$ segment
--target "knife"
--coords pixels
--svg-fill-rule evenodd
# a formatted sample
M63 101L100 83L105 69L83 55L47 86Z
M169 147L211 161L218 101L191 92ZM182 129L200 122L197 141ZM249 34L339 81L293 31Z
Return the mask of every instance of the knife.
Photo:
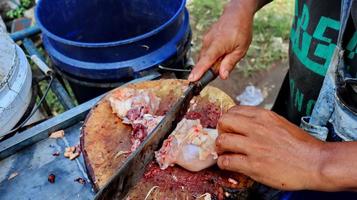
M96 194L95 199L97 200L120 199L124 199L131 187L135 185L145 172L146 167L153 159L155 150L158 150L159 146L163 141L176 127L187 111L192 98L200 93L203 89L206 86L217 77L219 64L217 64L206 72L199 81L190 84L184 93L169 111L155 129L148 136L135 152L130 155L126 161L100 191Z

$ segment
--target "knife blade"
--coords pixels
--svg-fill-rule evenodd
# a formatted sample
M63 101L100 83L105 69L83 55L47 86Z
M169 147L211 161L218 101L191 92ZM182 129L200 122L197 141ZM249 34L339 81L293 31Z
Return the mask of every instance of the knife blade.
M204 74L200 80L194 83L190 83L188 87L184 93L169 111L155 129L148 136L135 152L133 152L115 174L101 190L96 194L95 199L97 200L122 199L126 196L132 186L134 186L144 173L146 167L153 159L155 150L158 150L159 146L163 141L176 127L176 126L183 117L187 111L192 98L200 93L203 89L206 86L218 76L214 69L210 69Z

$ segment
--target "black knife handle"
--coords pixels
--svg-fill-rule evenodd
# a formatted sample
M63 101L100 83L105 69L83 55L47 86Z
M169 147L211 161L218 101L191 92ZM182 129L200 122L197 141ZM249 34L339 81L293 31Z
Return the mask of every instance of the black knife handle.
M222 59L221 57L220 59L218 59L216 63L207 71L204 74L197 82L190 84L194 84L195 90L195 95L199 95L199 94L203 89L204 88L211 82L216 79L219 73L219 69L221 65Z
M196 87L196 89L195 93L198 95L203 89L204 88L211 82L217 78L217 74L211 69L210 69L195 83L194 83Z

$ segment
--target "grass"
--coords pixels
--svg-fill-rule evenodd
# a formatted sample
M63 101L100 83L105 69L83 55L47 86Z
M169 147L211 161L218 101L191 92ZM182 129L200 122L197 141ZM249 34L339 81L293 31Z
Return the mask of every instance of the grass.
M46 101L49 106L50 109L52 114L55 115L59 114L65 111L64 107L62 105L59 101L57 97L53 92L52 90L49 90L48 95L46 97ZM39 83L40 85L41 90L44 91L46 90L48 86L48 82L47 81L43 81ZM37 100L39 100L38 98Z
M199 51L201 47L201 42L205 32L209 29L209 28L220 16L223 11L223 5L228 1L226 0L193 0L189 2L187 6L190 12L191 19L191 24L193 32L193 36L192 40L193 44L194 44L192 49L193 55L196 55Z
M255 72L269 68L274 62L286 61L288 54L288 42L294 6L293 1L279 0L275 0L257 13L254 20L254 34L253 41L245 59L240 63L239 68L247 76L251 75ZM214 22L218 19L222 12L224 4L228 1L225 0L192 0L188 5L188 9L190 10L191 18L191 23L193 31L193 40L194 46L193 51L193 55L197 55L201 46L201 41L204 34Z
M66 110L65 109L58 99L55 93L50 89L45 99L46 102L52 114L55 116L58 114L62 113ZM48 80L43 80L38 83L43 94L45 92L48 87ZM46 53L45 52L44 48L41 46L40 46L37 48L40 54L45 57L46 61L46 63L51 63L50 59ZM68 91L71 98L75 100L73 92L66 81L65 80L66 88L66 89L70 90ZM34 70L35 68L38 69L38 68L30 59L30 62L29 62L32 69ZM36 100L38 104L40 99L38 96ZM77 104L77 102L73 102L76 104Z

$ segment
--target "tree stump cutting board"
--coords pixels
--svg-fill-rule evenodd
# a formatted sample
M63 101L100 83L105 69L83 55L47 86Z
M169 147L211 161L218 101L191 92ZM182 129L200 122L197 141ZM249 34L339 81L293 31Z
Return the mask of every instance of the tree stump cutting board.
M143 177L128 195L128 199L161 199L165 198L170 199L174 198L181 199L196 199L201 196L204 198L204 194L221 199L234 195L240 194L252 185L252 181L244 175L220 170L215 166L197 173L189 172L179 166L171 167L166 170L160 170L157 164L153 161L147 168ZM117 88L111 92L98 103L91 111L88 116L82 129L81 140L81 147L86 165L87 171L97 191L104 186L126 160L129 155L124 153L130 150L131 145L130 140L131 127L123 124L121 120L112 111L108 98L114 93L123 88ZM208 86L202 91L200 96L194 98L189 110L191 114L199 118L202 122L212 126L212 117L209 113L218 112L223 113L231 107L235 105L233 100L222 91L216 88ZM152 81L128 85L129 88L148 90L152 92L161 99L160 107L157 115L164 115L183 93L188 84L186 80L164 80Z

